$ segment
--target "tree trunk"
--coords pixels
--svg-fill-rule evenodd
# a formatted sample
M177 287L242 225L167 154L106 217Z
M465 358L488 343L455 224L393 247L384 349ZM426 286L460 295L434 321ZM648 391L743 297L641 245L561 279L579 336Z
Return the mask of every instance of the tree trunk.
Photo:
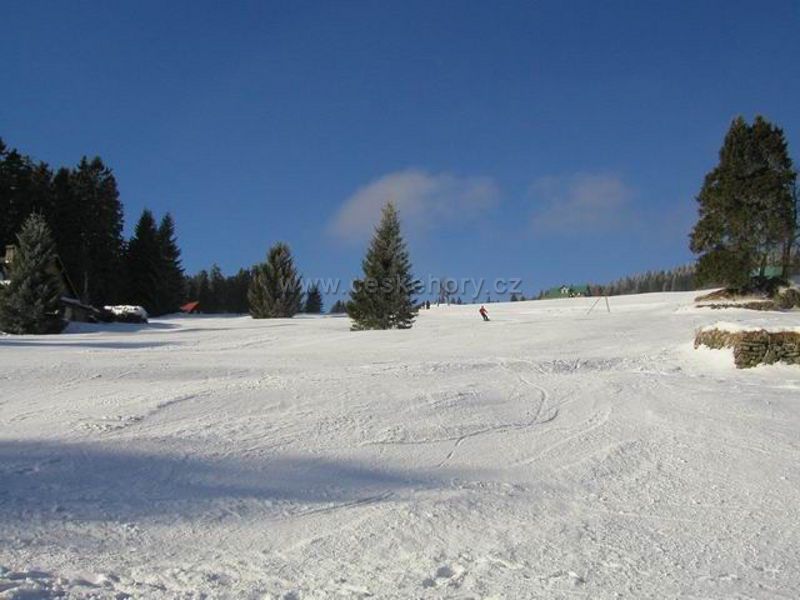
M782 267L781 276L783 280L788 280L790 273L791 258L791 254L793 242L793 236L788 236L786 242L785 240L782 254L781 267Z

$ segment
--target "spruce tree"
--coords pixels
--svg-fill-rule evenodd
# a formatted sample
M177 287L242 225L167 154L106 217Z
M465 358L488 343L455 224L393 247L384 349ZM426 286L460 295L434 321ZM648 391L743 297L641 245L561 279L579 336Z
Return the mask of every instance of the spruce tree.
M771 257L778 255L786 270L789 258L785 249L794 234L796 224L793 211L792 190L796 177L782 130L758 116L751 127L741 116L732 122L719 154L719 164L706 176L697 200L699 207L699 218L691 234L690 249L699 256L696 275L700 282L723 284L738 288L746 286L754 272L763 273Z
M347 312L347 308L345 303L341 300L337 300L332 306L330 310L330 314L343 314Z
M184 299L190 302L196 301L198 297L198 293L197 276L185 276L184 280L184 284L185 294Z
M158 229L158 240L160 252L159 308L162 313L172 313L177 311L183 302L185 291L185 281L183 269L181 265L181 253L177 243L174 220L168 212L162 219Z
M240 269L238 273L230 279L231 291L229 295L229 312L240 314L247 313L249 309L248 300L248 291L250 286L251 276L251 271L244 269Z
M213 308L213 301L211 297L208 272L205 270L201 270L196 277L196 286L197 294L196 299L199 303L199 311L203 313L211 313L210 308Z
M83 214L84 210L74 191L74 174L69 168L61 168L55 174L52 187L53 201L53 217L51 221L57 223L52 229L59 256L73 285L77 286L84 281L83 272L86 263L85 256L87 250L84 232L86 227L86 215Z
M63 325L59 316L59 299L62 292L62 285L55 268L55 244L45 220L41 215L34 213L25 222L17 238L17 249L11 266L10 283L0 294L0 330L16 334L42 334L59 332Z
M418 311L414 299L418 289L418 282L413 279L408 251L401 234L399 216L393 204L389 202L384 209L381 219L362 263L364 278L354 281L350 301L347 305L347 312L353 322L352 330L385 329L405 329L411 327Z
M323 304L322 297L318 285L314 284L310 288L307 293L304 312L310 314L320 314L323 310Z
M220 268L215 262L209 272L209 300L207 301L209 313L222 313L227 311L227 281Z
M792 194L794 207L793 212L795 223L793 237L788 241L788 246L784 251L784 264L789 264L783 275L786 279L790 273L800 273L800 187L796 182L793 187Z
M36 208L33 201L33 175L35 167L31 158L20 153L16 150L7 148L0 139L0 250L6 245L13 244L25 221Z
M302 302L302 292L301 279L295 269L289 246L283 243L277 243L269 251L266 263L255 266L248 295L250 307L250 313L253 318L289 318L300 311Z
M72 189L75 206L82 222L80 262L77 278L72 280L78 287L84 301L98 305L113 303L121 299L123 284L120 267L123 259L124 243L122 235L123 223L123 213L115 178L99 157L89 160L84 156L73 174Z
M150 315L162 314L161 305L159 295L162 273L162 263L161 244L154 217L150 211L145 209L137 223L134 234L127 247L126 258L127 291L126 298L127 303L143 306Z

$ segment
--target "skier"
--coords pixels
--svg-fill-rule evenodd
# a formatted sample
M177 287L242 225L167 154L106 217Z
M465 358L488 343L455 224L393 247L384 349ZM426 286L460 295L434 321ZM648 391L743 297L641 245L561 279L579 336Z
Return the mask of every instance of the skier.
M479 312L485 322L490 320L488 316L488 312L485 306L481 305Z

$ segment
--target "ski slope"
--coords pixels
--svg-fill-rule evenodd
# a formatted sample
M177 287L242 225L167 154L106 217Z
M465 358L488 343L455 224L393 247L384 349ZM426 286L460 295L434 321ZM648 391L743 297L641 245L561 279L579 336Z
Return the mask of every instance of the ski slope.
M610 314L587 298L488 305L492 321L483 324L474 305L423 310L412 331L352 332L343 316L254 321L247 317L173 317L145 326L84 326L59 337L0 337L0 598L547 598L800 598L800 369L784 365L736 371L730 351L693 350L694 329L719 321L746 326L797 326L798 315L693 308L691 292L611 298Z

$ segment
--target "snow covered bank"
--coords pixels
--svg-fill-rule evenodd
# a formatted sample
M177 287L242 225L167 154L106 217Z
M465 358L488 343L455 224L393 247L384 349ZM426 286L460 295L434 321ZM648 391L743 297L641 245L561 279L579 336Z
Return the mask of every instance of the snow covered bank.
M699 331L702 332L720 331L728 333L734 333L764 331L770 333L800 333L800 325L793 326L789 325L764 326L745 323L717 322L713 324L701 327ZM797 316L800 318L800 314Z
M347 319L325 317L261 322L236 316L156 319L146 326L108 324L62 336L0 337L0 597L285 598L529 598L800 597L800 443L800 369L777 366L740 371L713 363L690 347L695 330L714 323L714 313L691 309L694 293L611 297L611 313L587 313L592 298L488 305L493 321L483 324L474 305L424 310L412 331L350 333ZM796 314L730 310L725 320L745 328L796 327Z

